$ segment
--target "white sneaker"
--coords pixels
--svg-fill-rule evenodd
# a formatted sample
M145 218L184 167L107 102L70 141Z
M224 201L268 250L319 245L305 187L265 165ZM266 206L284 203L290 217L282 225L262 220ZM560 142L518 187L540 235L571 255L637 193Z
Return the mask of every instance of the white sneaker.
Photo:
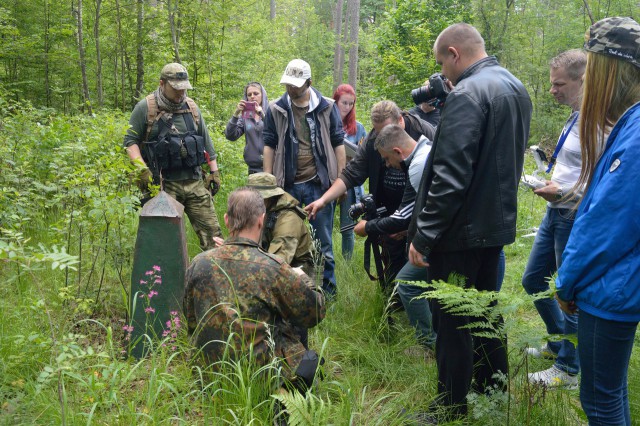
M555 359L558 355L549 348L548 343L546 343L539 348L529 347L525 349L526 354L535 358L551 359Z
M552 366L551 368L537 372L528 374L528 379L530 383L552 388L577 389L578 385L578 380L577 376L571 375L559 369L555 366Z

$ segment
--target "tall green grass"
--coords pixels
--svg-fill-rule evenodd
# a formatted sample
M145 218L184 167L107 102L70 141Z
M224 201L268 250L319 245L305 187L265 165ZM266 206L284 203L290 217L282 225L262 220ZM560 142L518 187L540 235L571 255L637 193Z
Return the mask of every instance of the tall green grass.
M414 334L402 312L388 316L378 283L369 280L362 268L363 244L358 238L352 261L347 262L339 255L340 232L334 232L339 296L328 306L326 319L309 333L311 345L325 357L324 380L318 383L313 395L297 396L277 394L278 364L258 368L248 359L224 359L213 370L200 365L183 330L174 345L164 345L158 340L147 358L136 360L125 357L126 302L136 228L135 193L128 177L129 166L119 146L126 123L125 116L59 117L28 109L3 118L0 136L0 287L0 424L130 425L136 424L271 425L276 399L291 411L291 424L378 425L405 425L401 412L424 411L436 394L435 360L417 349ZM518 239L506 248L507 264L502 303L508 307L506 320L511 370L509 394L473 395L468 425L586 425L576 391L549 391L527 384L526 373L549 367L551 362L524 358L524 347L542 343L546 330L520 283L533 238L523 236L538 225L544 213L544 202L527 190L520 191ZM223 175L223 188L215 203L221 217L228 192L244 182L246 171L242 163L241 144L231 144L215 133ZM632 418L640 418L640 403L636 395L640 391L639 356L634 350L629 373ZM197 254L199 242L187 224L189 256Z

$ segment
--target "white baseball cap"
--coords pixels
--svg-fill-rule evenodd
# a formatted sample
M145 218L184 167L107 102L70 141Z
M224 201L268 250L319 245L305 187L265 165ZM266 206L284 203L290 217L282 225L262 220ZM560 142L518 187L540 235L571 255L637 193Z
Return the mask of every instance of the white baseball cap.
M302 87L307 80L311 78L311 69L309 64L303 60L299 59L295 59L290 61L285 70L280 82L282 84L286 84L291 85L297 87Z

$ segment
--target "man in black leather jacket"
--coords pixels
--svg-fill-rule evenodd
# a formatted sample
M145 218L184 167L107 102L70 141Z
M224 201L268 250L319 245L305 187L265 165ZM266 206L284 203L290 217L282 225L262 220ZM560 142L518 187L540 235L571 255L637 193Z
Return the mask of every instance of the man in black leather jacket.
M522 83L485 52L484 41L478 31L468 24L455 24L444 30L435 41L434 52L436 61L442 68L442 72L455 86L446 101L430 155L421 182L409 231L409 261L416 266L429 267L429 280L448 280L452 272L465 278L466 287L489 291L496 291L499 253L503 246L514 242L516 233L517 193L529 131L532 108L530 98ZM506 381L492 377L496 373L509 374L505 340L474 337L471 330L461 327L481 319L447 313L435 299L432 305L435 329L437 333L436 352L439 397L435 403L453 418L467 414L466 397L474 378L474 391L484 392L489 385L504 389Z
M401 111L393 101L381 101L372 108L371 115L373 128L365 140L358 148L356 155L347 165L339 177L321 198L306 206L305 210L312 219L317 211L343 194L347 189L360 186L369 178L369 189L378 207L385 206L388 216L396 211L401 202L407 178L405 171L387 168L384 161L374 146L378 132L388 124L396 124L403 126L405 130L414 140L418 141L423 135L432 141L436 130L433 126L414 115L405 111ZM384 266L384 290L388 295L393 287L392 283L397 273L407 261L406 250L406 237L392 238L385 234L382 238L382 255Z

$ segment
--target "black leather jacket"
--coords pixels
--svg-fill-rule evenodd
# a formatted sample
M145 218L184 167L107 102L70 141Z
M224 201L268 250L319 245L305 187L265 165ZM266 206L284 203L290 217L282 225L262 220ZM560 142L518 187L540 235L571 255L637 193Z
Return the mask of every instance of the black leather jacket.
M532 107L529 95L520 81L499 65L495 57L487 57L475 63L464 71L455 87L446 100L431 152L421 182L409 231L409 240L420 253L427 255L432 251L444 252L505 245L514 242L516 233L517 193L529 131Z

